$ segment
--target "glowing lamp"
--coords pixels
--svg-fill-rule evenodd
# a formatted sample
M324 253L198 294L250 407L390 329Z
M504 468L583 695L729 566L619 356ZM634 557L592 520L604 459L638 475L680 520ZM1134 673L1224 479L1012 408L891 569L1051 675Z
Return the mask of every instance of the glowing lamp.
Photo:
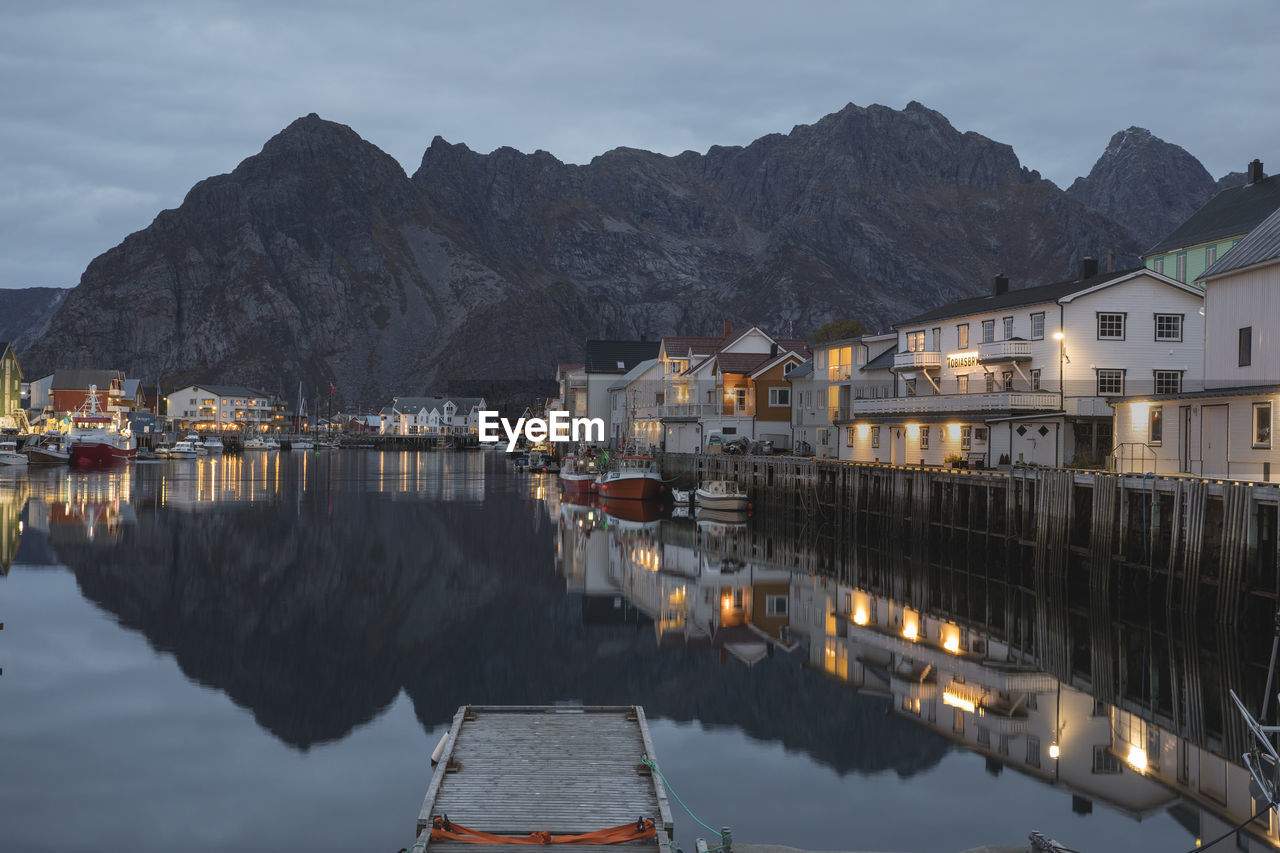
M971 701L955 694L950 692L944 692L943 697L944 704L961 709L961 710L972 713L976 710L976 705Z
M961 425L957 423L952 423L947 425L948 434L950 439L957 440L960 438L961 429Z
M918 439L920 432L920 424L906 424L906 431L909 438L914 439Z
M1127 761L1132 768L1140 773L1145 772L1148 762L1146 751L1136 745L1131 746L1127 757Z
M1064 334L1062 331L1058 331L1052 334L1053 339L1060 341L1064 340Z
M1056 760L1060 757L1060 747L1056 742L1050 744L1048 752L1050 758Z
M868 621L868 615L866 610L860 608L853 614L853 620L857 625L862 626L866 625Z
M863 439L867 438L870 432L870 424L858 424L856 429L858 437Z
M918 633L917 625L913 622L904 624L902 633L904 637L909 640L913 640L917 639Z
M950 652L955 653L959 653L959 641L958 636L953 634L944 641L944 648Z

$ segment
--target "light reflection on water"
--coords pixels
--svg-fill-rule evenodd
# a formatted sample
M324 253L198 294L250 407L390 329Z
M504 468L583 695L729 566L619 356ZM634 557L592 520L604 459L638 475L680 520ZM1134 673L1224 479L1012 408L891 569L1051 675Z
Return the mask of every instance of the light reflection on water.
M736 838L826 849L958 850L984 843L1019 843L1035 828L1077 849L1176 849L1214 831L1242 807L1239 769L1146 715L1137 707L1097 705L1086 689L1041 672L1023 642L950 614L824 572L802 536L755 521L746 526L659 520L559 501L554 478L510 474L500 457L481 454L347 452L229 456L85 474L54 469L0 479L0 566L4 567L0 692L0 849L244 849L393 850L407 845L430 771L425 758L459 703L640 703L648 709L663 770L702 820L734 828ZM1155 744L1145 776L1116 760L1133 743ZM678 839L687 851L702 830L678 815ZM1194 761L1195 791L1177 790Z

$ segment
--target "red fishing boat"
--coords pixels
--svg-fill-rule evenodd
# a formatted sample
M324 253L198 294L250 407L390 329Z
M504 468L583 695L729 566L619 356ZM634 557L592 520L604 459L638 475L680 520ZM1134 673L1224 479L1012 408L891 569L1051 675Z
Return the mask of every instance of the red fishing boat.
M618 467L606 473L600 483L600 494L607 500L658 500L667 493L657 469L655 461L651 456L627 455L618 459Z
M132 461L136 455L136 442L127 427L119 430L114 419L99 407L95 385L91 387L85 406L71 415L71 429L69 433L71 464L80 467L92 467L116 464Z
M596 478L598 474L594 459L586 458L571 454L565 457L561 465L560 476L563 488L566 496L580 494L588 495L592 493Z

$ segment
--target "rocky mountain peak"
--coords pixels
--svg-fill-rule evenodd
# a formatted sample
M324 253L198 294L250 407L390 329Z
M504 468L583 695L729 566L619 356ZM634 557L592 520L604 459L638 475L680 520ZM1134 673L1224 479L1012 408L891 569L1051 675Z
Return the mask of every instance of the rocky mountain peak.
M1067 190L1069 196L1125 225L1144 249L1153 245L1176 228L1213 196L1218 189L1213 178L1198 160L1181 147L1164 141L1147 129L1134 126L1115 133L1087 176L1078 178Z

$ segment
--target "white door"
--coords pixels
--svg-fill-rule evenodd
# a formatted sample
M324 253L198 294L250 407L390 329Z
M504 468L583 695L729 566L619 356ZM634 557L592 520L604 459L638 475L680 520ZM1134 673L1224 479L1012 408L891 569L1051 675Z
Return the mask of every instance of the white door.
M1202 466L1201 477L1228 477L1228 405L1201 406L1201 448Z

